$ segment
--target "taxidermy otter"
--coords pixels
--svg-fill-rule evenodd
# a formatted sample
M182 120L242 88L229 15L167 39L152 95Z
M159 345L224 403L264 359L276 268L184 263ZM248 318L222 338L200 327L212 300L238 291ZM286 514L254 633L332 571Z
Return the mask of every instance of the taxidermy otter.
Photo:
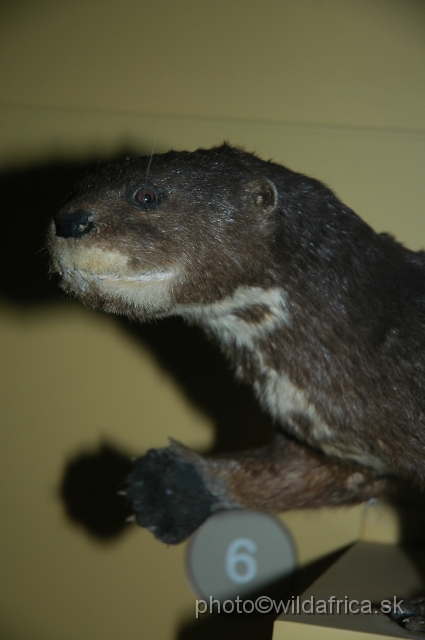
M233 364L236 376L250 382L260 403L273 417L278 425L273 443L261 449L221 458L205 458L173 441L168 448L153 450L137 460L130 481L129 494L138 523L166 543L178 543L192 533L210 514L222 509L243 508L272 511L359 503L379 494L393 475L424 483L425 470L425 253L407 250L387 234L377 234L320 182L225 144L220 147L189 152L174 152L124 161L84 180L53 220L49 234L53 270L61 274L61 286L91 307L144 320L177 314L200 327L217 342Z

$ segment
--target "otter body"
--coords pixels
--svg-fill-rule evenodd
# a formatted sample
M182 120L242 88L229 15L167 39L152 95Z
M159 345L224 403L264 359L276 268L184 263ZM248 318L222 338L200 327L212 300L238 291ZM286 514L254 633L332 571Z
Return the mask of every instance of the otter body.
M136 461L129 492L138 521L165 542L176 543L188 536L208 515L222 508L284 509L358 503L379 494L393 475L424 483L425 468L425 253L408 251L387 234L377 234L320 182L227 145L194 152L175 152L125 161L83 181L54 219L49 234L53 269L61 274L62 287L92 307L144 320L176 314L200 326L217 341L233 364L237 376L251 383L260 403L274 417L277 427L274 442L262 449L220 458L205 458L173 441L169 448L154 450Z

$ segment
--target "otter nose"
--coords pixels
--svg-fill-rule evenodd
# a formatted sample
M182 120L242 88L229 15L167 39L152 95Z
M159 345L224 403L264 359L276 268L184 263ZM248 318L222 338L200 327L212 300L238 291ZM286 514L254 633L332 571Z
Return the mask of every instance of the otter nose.
M89 233L93 229L94 225L93 216L82 210L77 210L71 213L60 213L53 217L56 230L56 236L66 238L80 238Z

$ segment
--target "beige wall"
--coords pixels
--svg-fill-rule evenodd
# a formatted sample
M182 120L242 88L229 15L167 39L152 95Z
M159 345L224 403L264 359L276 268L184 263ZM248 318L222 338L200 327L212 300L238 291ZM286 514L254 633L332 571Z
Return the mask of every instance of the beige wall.
M323 180L378 230L389 230L414 249L425 246L424 195L425 121L425 4L414 0L229 0L225 2L116 0L107 1L17 0L0 6L0 162L3 170L28 170L53 160L65 162L106 157L123 150L207 147L226 139ZM100 543L67 520L57 491L67 460L84 450L95 450L103 439L130 453L141 453L153 446L164 446L169 435L201 450L213 444L217 426L202 404L193 402L177 377L160 365L154 350L115 321L65 299L37 304L37 286L31 304L20 304L5 291L0 309L1 373L1 499L0 636L10 640L111 640L117 638L177 638L182 625L194 621L193 597L184 579L184 545L168 549L143 530L135 528L113 542ZM291 514L285 517L298 545L301 562L306 562L357 538L362 524L361 507L350 511ZM32 205L24 174L15 196ZM16 233L2 243L23 243L26 227ZM3 280L12 276L3 268Z

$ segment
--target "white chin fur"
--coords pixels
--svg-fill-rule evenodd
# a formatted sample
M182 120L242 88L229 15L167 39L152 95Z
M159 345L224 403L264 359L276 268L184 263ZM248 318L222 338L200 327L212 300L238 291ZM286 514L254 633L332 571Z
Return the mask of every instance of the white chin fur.
M106 283L136 283L155 282L169 280L177 274L173 270L163 271L152 271L132 276L126 276L110 274L97 274L84 270L71 269L60 273L61 277L67 281L74 280L78 282L81 280L88 282L86 283L103 281Z
M61 273L63 281L68 284L73 292L80 297L85 298L94 292L109 299L115 299L118 304L121 300L126 307L130 307L136 314L139 309L141 314L157 314L168 310L172 304L171 290L176 274L175 270L145 272L141 274L128 276L109 274L94 274L90 271L70 269Z

